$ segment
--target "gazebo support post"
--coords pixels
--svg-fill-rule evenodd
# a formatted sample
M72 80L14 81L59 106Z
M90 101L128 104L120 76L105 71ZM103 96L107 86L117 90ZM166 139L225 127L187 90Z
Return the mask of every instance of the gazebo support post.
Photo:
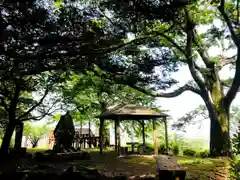
M104 122L104 118L100 118L100 122L99 135L99 139L100 137L99 141L100 145L99 143L100 150L100 154L102 154L103 150L103 134Z
M142 135L143 145L145 148L145 123L143 119L142 121Z
M134 141L134 131L135 121L133 120L130 122L132 123L131 134L131 144L132 142L131 147L131 153L134 153L134 143L133 145Z
M117 151L119 156L120 152L120 144L121 146L120 139L120 121L132 119L133 120L137 120L141 123L144 122L139 120L153 120L153 128L154 136L153 134L154 142L154 152L156 156L158 153L158 135L156 129L156 118L162 118L168 116L167 114L162 113L162 114L152 109L148 109L148 108L137 105L131 104L127 104L119 105L111 109L107 109L105 104L103 101L101 110L102 114L96 117L107 119L115 120L115 151ZM142 130L143 140L143 144L145 144L145 130L144 126ZM167 135L167 130L166 133Z
M164 116L163 120L165 128L165 139L166 151L168 155L169 150L168 139L168 135L167 122L167 118L165 117Z
M156 121L154 118L153 123L153 131L154 145L154 154L157 155L158 155L158 141L156 129Z
M89 148L91 148L92 139L91 132L91 123L89 119L88 123L89 129L88 135L89 133L88 137L89 135Z
M116 128L117 132L116 130L117 134L117 151L119 157L120 154L120 148L121 144L120 135L120 122L121 118L119 115L116 121Z
M116 118L114 122L115 136L115 151L116 153L118 148L117 147L117 139L118 141L117 136L117 120Z

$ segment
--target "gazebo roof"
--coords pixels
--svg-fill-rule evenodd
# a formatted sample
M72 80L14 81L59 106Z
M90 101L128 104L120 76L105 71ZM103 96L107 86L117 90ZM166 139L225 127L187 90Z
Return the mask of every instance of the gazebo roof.
M101 118L110 119L116 120L119 116L121 119L122 120L141 120L139 119L145 120L150 119L163 118L169 116L166 114L157 112L153 110L139 105L129 104L125 104L123 105L119 105L113 108L106 111L97 117Z

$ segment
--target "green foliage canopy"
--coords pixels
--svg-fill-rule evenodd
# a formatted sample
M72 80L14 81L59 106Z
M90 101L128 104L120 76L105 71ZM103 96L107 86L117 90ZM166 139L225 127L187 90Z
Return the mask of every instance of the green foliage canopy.
M49 132L50 128L45 125L32 125L30 121L29 123L24 123L24 126L23 135L27 137L27 138L31 143L33 148L35 148L37 145L40 139Z

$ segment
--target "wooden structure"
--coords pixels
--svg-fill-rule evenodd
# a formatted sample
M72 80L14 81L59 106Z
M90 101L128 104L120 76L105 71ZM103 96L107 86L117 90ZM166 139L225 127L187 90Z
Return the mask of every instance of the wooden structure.
M90 128L75 128L75 134L73 142L73 147L77 149L87 148L98 147L99 143L99 137L94 135ZM51 131L49 135L49 146L52 147L55 143L55 139L53 133L53 131Z
M159 178L160 179L169 179L180 180L184 180L186 175L186 171L181 168L178 164L176 159L173 157L168 156L164 155L159 155L154 158L156 158L157 168L157 175Z
M153 110L139 105L129 104L125 104L123 105L119 105L105 112L98 116L99 119L100 117L100 122L105 122L101 120L104 119L115 120L115 152L116 150L119 156L120 154L120 140L121 142L120 135L120 122L124 120L130 120L137 121L142 125L142 129L143 145L145 145L145 137L144 120L151 120L153 121L154 137L154 153L158 155L158 140L157 136L155 123L156 119L161 119L164 121L165 127L165 138L166 148L168 152L168 137L167 126L167 122L166 120L168 115L163 113L159 113ZM100 123L100 133L99 131L100 137L100 154L102 151L102 145L101 136L103 128L103 123Z
M80 148L80 149L84 148L88 148L97 147L99 143L99 137L96 137L93 133L90 128L75 128L75 132L74 143L73 141L74 146L76 149Z

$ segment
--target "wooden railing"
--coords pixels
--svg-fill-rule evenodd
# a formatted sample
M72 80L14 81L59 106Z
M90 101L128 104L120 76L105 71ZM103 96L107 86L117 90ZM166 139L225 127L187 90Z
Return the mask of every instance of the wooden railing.
M100 137L95 137L96 136L92 137L75 137L73 141L73 147L77 149L78 147L79 149L81 145L81 148L83 145L83 148L90 148L94 147L94 148L98 147L100 139ZM52 148L54 146L55 142L55 138L49 138L49 147Z

